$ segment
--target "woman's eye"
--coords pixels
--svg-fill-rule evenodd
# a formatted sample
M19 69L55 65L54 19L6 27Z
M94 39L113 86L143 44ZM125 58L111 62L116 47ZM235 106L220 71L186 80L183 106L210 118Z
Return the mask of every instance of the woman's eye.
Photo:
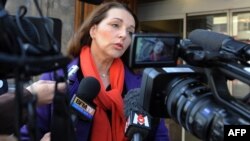
M117 24L111 24L112 27L118 28L120 26Z
M134 32L128 31L129 36L132 37L132 36Z

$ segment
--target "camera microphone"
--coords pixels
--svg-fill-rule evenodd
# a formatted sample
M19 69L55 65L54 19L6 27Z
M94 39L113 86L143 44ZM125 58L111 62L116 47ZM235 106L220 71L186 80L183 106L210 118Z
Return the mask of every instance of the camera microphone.
M131 141L131 139L134 141L142 141L142 139L146 137L148 133L151 128L151 118L149 114L145 111L139 103L140 93L140 89L138 88L136 89L132 89L126 94L124 99L125 109L125 115L127 118L127 120L125 128L125 136L127 136Z
M197 29L190 32L190 33L188 37L191 41L193 43L201 46L205 51L218 52L228 54L232 54L238 57L242 60L247 61L250 59L250 45L246 43L244 43L240 41L235 40L234 38L220 33L210 31L202 29Z

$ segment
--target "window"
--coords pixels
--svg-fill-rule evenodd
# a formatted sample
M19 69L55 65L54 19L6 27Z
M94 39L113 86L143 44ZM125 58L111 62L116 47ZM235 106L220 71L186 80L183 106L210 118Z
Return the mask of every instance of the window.
M228 28L227 17L227 13L221 13L217 14L209 14L201 15L187 16L187 35L193 30L198 28L201 29L206 29L217 32L222 33L228 34L227 33L228 31L227 26Z
M232 10L220 11L216 13L193 13L187 14L186 21L187 21L186 25L187 25L186 32L187 36L192 30L197 29L207 29L216 32L227 34L234 37L237 40L243 41L244 42L250 44L250 9L236 9ZM250 86L238 80L228 81L229 89L234 96L238 98L242 98L247 95L250 91Z

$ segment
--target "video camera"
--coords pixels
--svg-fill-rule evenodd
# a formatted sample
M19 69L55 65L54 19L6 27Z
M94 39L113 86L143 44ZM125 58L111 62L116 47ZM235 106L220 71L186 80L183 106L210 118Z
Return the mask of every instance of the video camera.
M36 5L38 10L40 14L40 17L32 17L26 16L27 10L26 6L20 6L17 11L15 15L11 15L4 9L6 1L0 1L0 63L1 67L0 72L0 78L13 78L18 69L22 74L28 76L32 76L37 75L44 72L54 70L61 67L66 65L69 61L69 59L62 55L60 50L61 32L62 23L61 20L55 18L45 17L42 14L40 8Z
M250 45L237 41L230 37L222 34L200 29L196 29L190 33L188 39L182 39L181 41L179 36L174 34L155 34L144 33L134 34L132 38L132 44L130 50L130 55L129 66L132 68L144 68L141 87L141 103L144 109L150 113L153 117L168 118L172 118L189 132L202 140L213 141L222 141L224 138L224 125L250 125L250 119L249 92L245 97L241 99L235 97L230 93L227 82L233 80L238 80L250 86L250 69L249 67ZM163 60L157 61L150 59L150 52L152 52L157 40L163 41L165 45L165 50L167 50L164 55L169 57ZM188 64L178 64L178 59L182 60Z
M5 8L6 0L1 0L0 3L0 67L1 65L0 74L0 79L15 78L15 104L16 108L15 121L15 128L16 128L14 133L18 140L20 140L20 129L22 125L23 121L23 115L26 115L26 120L28 126L29 134L31 140L37 140L36 119L35 109L36 107L36 95L32 95L30 99L23 99L23 90L24 82L29 81L31 76L39 75L39 74L60 69L63 69L66 77L67 75L66 67L70 60L71 59L65 56L61 53L60 47L62 24L61 20L54 18L44 17L40 9L36 0L34 2L40 16L41 17L30 17L26 16L27 10L26 6L20 6L17 11L16 15L9 15ZM56 88L55 93L54 104L66 105L66 95L60 94L57 95L58 92ZM64 81L58 75L58 78L54 77L56 82ZM23 114L24 108L27 113ZM59 125L62 126L67 124L67 123ZM52 132L52 136L54 136L54 132ZM67 78L64 78L65 83ZM63 111L62 107L59 108Z

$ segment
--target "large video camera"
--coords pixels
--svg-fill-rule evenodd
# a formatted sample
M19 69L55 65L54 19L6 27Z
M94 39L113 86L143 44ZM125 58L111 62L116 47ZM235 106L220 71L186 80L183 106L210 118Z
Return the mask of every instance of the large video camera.
M0 3L0 67L1 65L0 74L0 79L14 78L15 94L15 106L16 111L14 124L16 129L10 129L15 130L14 133L18 140L20 139L20 128L24 122L23 115L25 115L27 122L29 133L31 140L36 140L37 136L36 129L36 116L35 112L36 104L36 95L32 95L31 98L24 100L23 96L23 92L24 82L29 81L32 76L38 75L45 72L58 70L59 68L64 70L65 76L67 76L66 67L70 60L70 59L62 54L60 49L61 33L62 23L60 19L52 18L48 17L44 17L40 9L36 0L34 2L40 16L38 17L30 17L26 16L27 10L26 6L20 6L17 11L16 15L9 15L5 8L6 0L1 0ZM66 103L66 95L56 94L55 97L54 103ZM55 78L56 82L64 81L58 77L59 78ZM27 111L23 114L24 109ZM55 93L58 93L56 88ZM65 83L66 81L65 77L64 79ZM65 110L61 108L61 106L60 109Z
M152 34L146 33L134 34L132 40L132 45L130 49L130 56L129 65L133 68L144 68L141 89L141 103L144 109L150 113L153 117L170 118L174 119L177 123L184 127L186 130L202 140L213 141L222 141L224 138L224 125L250 125L250 114L249 97L250 93L246 94L244 98L236 98L230 92L228 86L228 81L235 80L243 82L248 86L250 85L250 70L249 65L250 49L250 45L237 41L230 37L225 35L201 29L197 29L190 33L188 39L182 39L181 41L179 36L174 34ZM176 63L181 60L188 64L182 64ZM158 42L162 42L163 47L159 47ZM154 51L156 56L152 56Z
M69 61L69 59L62 55L60 50L61 32L62 23L60 19L49 17L44 17L41 12L40 8L36 4L39 14L40 12L40 17L26 16L27 10L26 6L20 6L17 11L15 15L10 15L5 9L5 5L6 1L0 1L0 63L1 67L0 72L0 78L9 78L14 77L16 72L18 71L27 76L32 76L37 75L44 72L54 70L61 67L66 65Z

